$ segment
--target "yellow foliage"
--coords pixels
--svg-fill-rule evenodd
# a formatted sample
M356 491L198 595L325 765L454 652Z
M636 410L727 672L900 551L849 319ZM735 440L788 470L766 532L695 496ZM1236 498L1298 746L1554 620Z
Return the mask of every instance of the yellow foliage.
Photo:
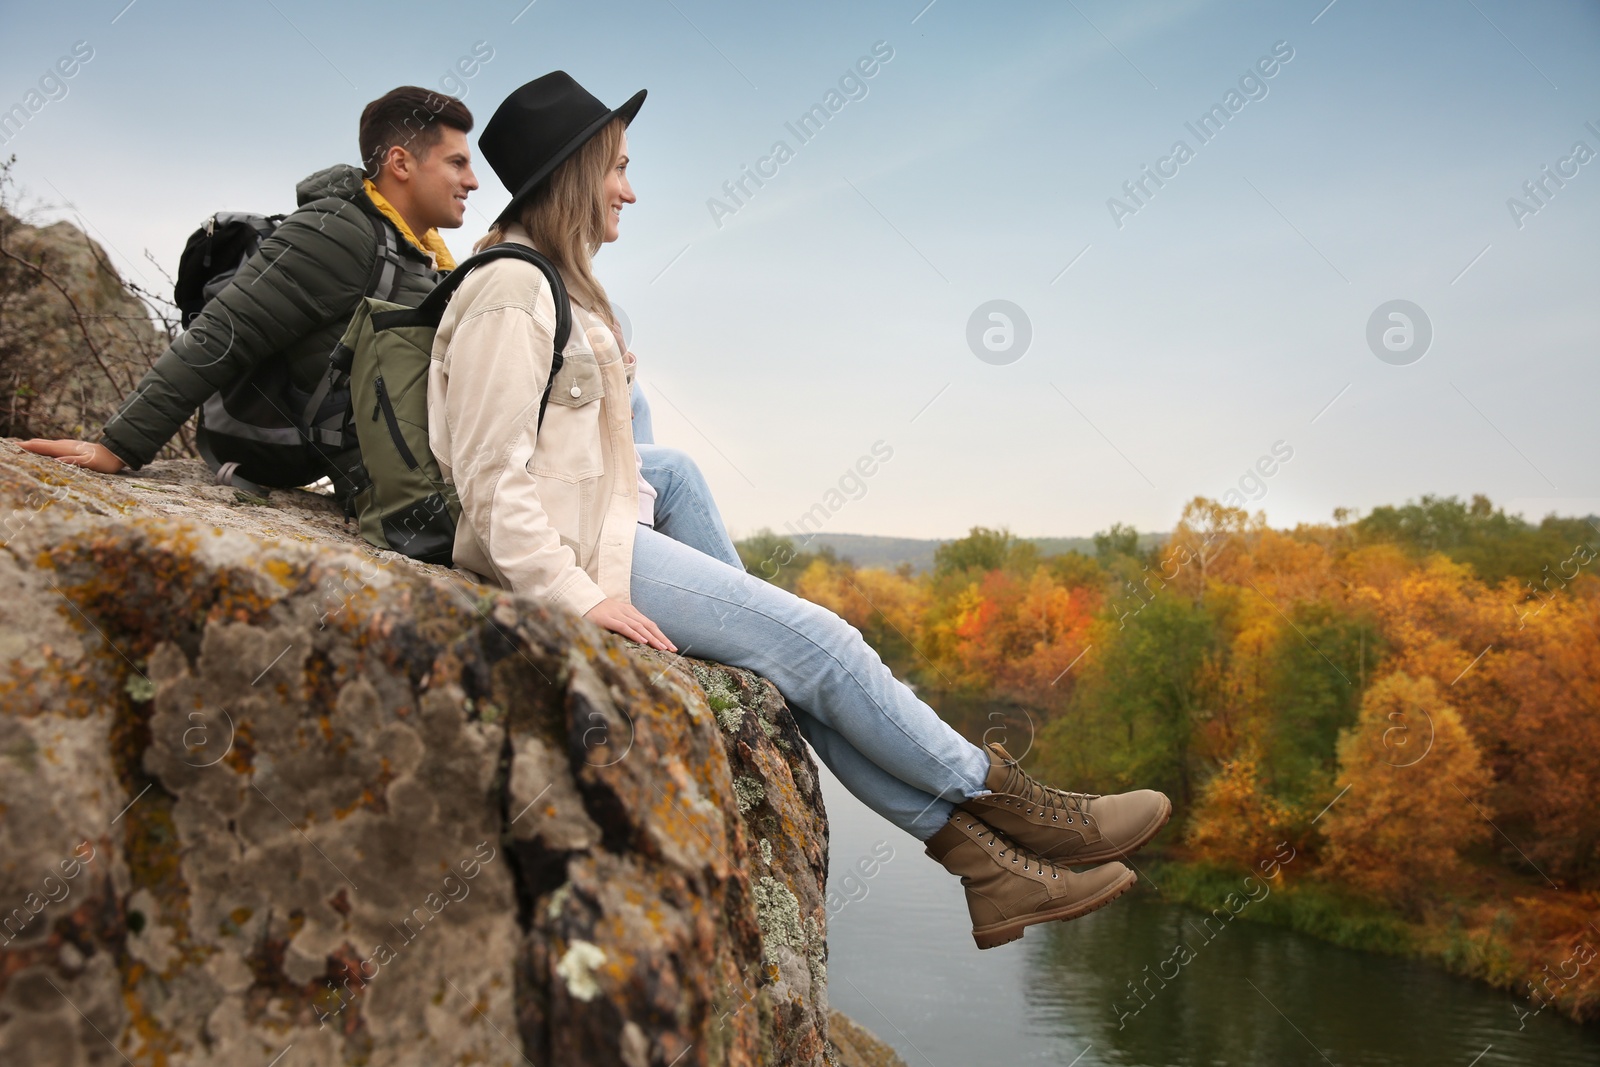
M833 611L868 636L870 642L881 631L896 634L915 646L928 610L929 594L924 584L877 568L858 570L847 564L818 559L811 563L796 582L795 594Z
M1275 845L1282 840L1293 816L1292 810L1263 790L1258 764L1258 755L1251 750L1224 764L1220 771L1203 786L1188 826L1187 841L1205 860L1251 868L1264 857L1270 856Z
M1486 838L1491 832L1486 797L1491 777L1455 708L1444 700L1433 680L1395 672L1374 683L1365 696L1357 725L1342 734L1338 745L1340 778L1349 787L1326 815L1321 826L1329 841L1328 867L1353 886L1403 904L1419 905L1427 893L1461 872L1459 849Z
M1595 797L1600 794L1600 766L1594 757L1600 750L1600 580L1584 574L1567 593L1526 611L1521 627L1510 626L1493 651L1458 687L1473 683L1483 705L1472 720L1475 730L1497 739L1514 757L1503 762L1497 795L1500 807L1516 827L1528 826L1533 832L1521 839L1525 852L1543 871L1558 879L1592 872L1596 862Z
M1358 584L1351 597L1355 603L1369 605L1392 649L1391 665L1410 676L1432 678L1440 687L1448 687L1495 641L1513 619L1501 594L1479 583L1469 567L1437 554L1427 557L1420 566L1397 572L1384 565L1381 556L1372 557L1374 584Z

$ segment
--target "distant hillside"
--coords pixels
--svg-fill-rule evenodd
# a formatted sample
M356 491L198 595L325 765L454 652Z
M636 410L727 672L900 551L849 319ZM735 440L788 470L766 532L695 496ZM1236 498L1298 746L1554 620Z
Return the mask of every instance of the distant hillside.
M825 546L833 549L840 558L851 559L858 567L875 567L892 570L903 562L911 564L914 572L922 572L931 569L936 548L949 539L917 539L841 533L818 533L803 545L796 539L796 548L815 552ZM1034 543L1042 555L1055 555L1075 550L1093 556L1095 551L1093 537L1047 537L1021 539ZM1140 534L1139 543L1142 549L1165 541L1169 534L1152 532Z

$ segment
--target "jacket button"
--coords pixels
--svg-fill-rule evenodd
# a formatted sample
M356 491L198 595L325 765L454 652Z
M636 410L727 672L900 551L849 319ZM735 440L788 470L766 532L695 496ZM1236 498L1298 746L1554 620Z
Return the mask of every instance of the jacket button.
M581 396L582 391L580 387L576 385L571 387L570 394L573 398L577 398Z

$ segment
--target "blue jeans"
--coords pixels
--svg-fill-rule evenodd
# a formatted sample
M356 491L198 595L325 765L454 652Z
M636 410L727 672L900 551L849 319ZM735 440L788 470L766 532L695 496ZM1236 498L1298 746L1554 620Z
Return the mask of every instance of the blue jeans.
M683 451L658 445L638 444L637 448L641 459L643 477L657 492L654 508L654 530L742 571L744 566L726 529L708 485L694 460Z
M665 535L738 569L743 569L743 564L726 529L709 487L694 460L684 451L653 444L649 406L636 382L632 388L633 429L644 478L657 492L654 508L654 528Z
M749 669L772 681L787 700L801 733L824 762L858 800L924 842L946 823L956 804L987 791L988 755L959 734L898 680L856 629L834 613L639 523L635 528L631 583L631 603L658 625L683 654Z

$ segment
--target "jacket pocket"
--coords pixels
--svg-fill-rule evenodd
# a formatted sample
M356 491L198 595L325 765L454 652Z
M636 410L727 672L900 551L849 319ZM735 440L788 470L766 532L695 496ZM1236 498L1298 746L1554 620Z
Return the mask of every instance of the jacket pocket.
M562 369L556 374L550 396L550 404L576 408L592 403L605 395L604 382L600 367L592 362L570 359L563 363Z
M549 522L558 534L562 543L572 549L580 567L586 567L604 517L596 506L600 499L599 488L601 480L598 476L575 481L536 472L529 469L534 475L540 501Z
M538 433L534 450L527 466L529 472L547 480L553 479L573 484L599 478L605 473L601 400L606 392L599 367L592 363L571 361L555 377L544 422Z

